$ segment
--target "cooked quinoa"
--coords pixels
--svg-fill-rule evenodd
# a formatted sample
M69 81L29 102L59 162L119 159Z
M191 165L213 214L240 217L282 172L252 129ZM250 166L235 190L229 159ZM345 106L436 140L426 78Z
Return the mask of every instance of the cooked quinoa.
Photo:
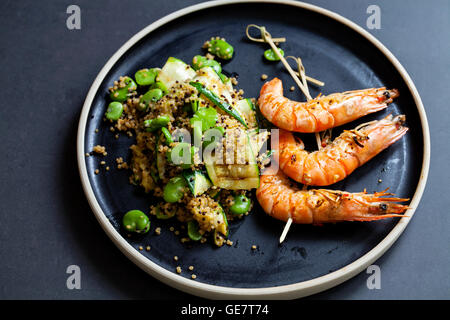
M115 160L117 168L130 170L130 183L142 188L156 199L149 208L150 215L160 219L175 218L189 227L182 231L188 233L189 237L180 237L182 243L192 240L192 225L196 226L196 240L203 244L212 233L214 241L218 247L225 243L230 246L234 243L228 239L228 222L246 215L251 211L252 203L244 213L236 213L234 197L241 195L250 198L253 187L233 190L216 184L205 168L207 164L198 147L191 149L193 163L188 164L171 162L177 146L186 142L180 140L178 133L187 131L192 137L195 129L194 117L200 118L202 125L222 130L223 138L219 141L214 141L215 150L210 154L215 157L222 155L225 164L216 165L217 173L228 172L226 176L218 176L219 180L230 181L228 185L233 189L233 178L244 186L247 178L241 175L253 165L262 166L264 155L257 155L261 145L269 138L267 133L258 133L256 114L248 108L245 115L241 112L237 113L240 119L225 108L221 108L189 79L184 81L175 80L157 101L150 101L146 98L148 87L140 86L126 92L128 98L122 102L123 111L118 119L111 122L110 130L117 140L119 131L135 139L135 143L130 147L131 157L127 163L121 156ZM224 82L223 78L202 87L211 91L224 103L235 109L246 102L250 108L256 99L244 99L244 90L232 88L237 84L236 78L226 78L228 82ZM205 176L209 187L194 195L193 190L188 181L176 191L179 196L175 201L166 201L166 186L179 177L185 177L186 171ZM118 99L122 91L131 85L124 75L109 88L112 99ZM203 68L195 72L194 82L201 84L205 78L217 77L217 73L212 73L211 68ZM164 133L161 126L154 130L150 125L165 118ZM95 146L93 152L106 155L106 148L102 146ZM203 133L201 144L204 149L208 147ZM161 234L161 227L155 229L155 235ZM158 77L164 72L164 68L158 72ZM185 69L191 72L190 66L186 65ZM213 61L214 56L210 56L206 59ZM181 274L181 268L177 267L176 271ZM255 152L253 145L259 146ZM221 154L220 150L228 150ZM214 115L214 121L209 120ZM170 231L176 230L171 226ZM250 161L253 156L255 162ZM180 235L178 229L175 234Z
M106 149L105 147L100 145L95 145L97 146L94 146L92 151L98 154L100 154L104 155L106 153Z

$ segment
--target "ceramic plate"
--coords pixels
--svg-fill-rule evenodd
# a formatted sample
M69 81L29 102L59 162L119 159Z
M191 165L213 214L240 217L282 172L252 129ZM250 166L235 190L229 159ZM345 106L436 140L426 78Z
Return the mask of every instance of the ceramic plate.
M78 135L78 162L83 187L93 211L104 230L121 251L136 264L154 277L175 288L206 298L297 298L318 292L339 284L360 272L383 254L395 241L410 221L424 189L429 163L429 133L425 112L418 93L408 74L393 55L378 41L366 31L339 15L312 5L290 1L213 1L189 7L171 14L153 23L127 41L108 61L95 80L87 96L80 119ZM388 114L405 114L410 131L398 142L358 169L345 180L331 187L351 192L380 191L386 188L400 197L410 198L409 218L391 219L368 223L350 222L324 226L296 225L292 227L285 242L279 246L278 239L285 224L269 217L256 205L254 211L244 219L231 223L229 236L234 245L217 248L212 244L180 243L180 237L169 231L170 226L179 227L175 221L152 219L151 231L144 236L128 238L121 227L121 220L124 213L134 208L147 212L153 198L128 182L129 171L115 169L115 158L130 159L129 146L135 141L125 135L116 140L107 123L102 121L108 102L108 87L121 75L133 75L139 69L145 67L161 67L170 55L190 63L193 55L202 54L202 43L213 36L223 37L235 47L235 55L232 60L222 65L226 73L238 75L238 87L244 89L246 97L257 97L262 84L261 74L283 79L286 94L290 99L305 100L299 90L291 92L287 89L295 84L280 63L266 63L261 54L269 46L248 41L244 31L248 24L264 25L274 37L284 36L288 41L279 45L287 54L301 56L309 76L325 81L324 88L310 86L311 96L356 89L383 86L400 89L400 97L385 110L334 130L337 135L345 128L352 128L360 123L382 118ZM106 146L108 155L104 157L84 157L96 145ZM103 159L113 168L107 171L98 163ZM196 280L191 279L190 264L195 267ZM179 275L174 271L178 264L184 271ZM162 233L156 236L154 229L161 226ZM150 251L137 249L148 245L152 246ZM97 176L93 171L98 168L102 171ZM251 250L252 245L258 245L258 250ZM176 255L179 261L172 259Z

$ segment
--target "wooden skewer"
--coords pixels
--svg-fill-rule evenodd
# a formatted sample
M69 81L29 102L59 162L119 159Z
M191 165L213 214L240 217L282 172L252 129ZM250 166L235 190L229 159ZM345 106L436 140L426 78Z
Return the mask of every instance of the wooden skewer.
M295 72L291 67L285 58L282 56L274 42L274 40L277 42L284 42L286 38L280 38L272 39L271 35L266 30L264 26L259 26L252 24L247 26L246 31L247 37L253 41L260 42L265 42L269 44L274 52L283 64L290 74L300 89L304 94L308 102L313 99L312 98L309 92L307 81L308 80L323 87L324 83L320 81L306 76L304 67L300 58L290 57L297 61L298 68L298 72ZM279 240L280 245L284 241L287 234L293 221L292 218L289 217L284 228ZM249 35L249 27L254 27L259 29L261 33L261 39L254 38ZM322 148L320 134L316 132L316 140L319 150ZM308 187L304 185L304 190ZM299 75L301 79L300 82Z
M325 83L319 80L312 78L308 76L305 76L306 80L312 83L313 83L318 86L322 86L321 87L325 85ZM299 74L297 71L296 74L297 75L299 76Z
M287 41L285 37L279 38L272 38L270 34L265 29L265 27L261 27L254 24L251 24L247 26L246 30L246 34L249 39L256 42L268 43L270 44L272 49L276 53L279 58L280 56L278 49L274 50L274 45L276 49L277 48L275 44L275 43L279 43ZM261 33L262 38L260 39L253 37L249 34L249 29L253 27L257 28ZM323 86L326 84L325 83L321 81L311 77L305 75L307 81L308 81L318 86ZM299 72L297 72L293 71L295 75L296 75L300 77L301 76ZM284 58L281 58L283 62L283 60L287 63ZM295 81L295 77L293 77L294 79ZM285 65L286 66L287 65L283 63Z
M312 97L310 96L308 88L303 85L300 81L296 74L286 60L280 53L278 49L270 38L270 34L269 33L269 38L267 40L272 49L279 58L292 77L296 83L297 85L305 95L308 101L312 99Z
M279 242L280 244L284 241L287 234L293 221L292 218L289 218L286 224L280 237Z
M307 82L307 77L305 73L305 69L302 63L302 61L300 57L294 57L290 56L287 58L293 58L297 63L298 69L299 71L294 75L298 74L301 78L302 83L303 87L306 90L302 90L306 97L308 102L309 101L313 99L312 98L309 92L309 90ZM280 244L284 241L287 234L293 221L292 218L289 217L287 222L280 237L279 242ZM319 150L322 148L322 140L320 136L320 133L315 133L316 142ZM303 185L303 190L307 190L307 185ZM297 83L298 78L295 77L294 79ZM272 47L273 50L278 54L278 52ZM286 60L286 64L289 65L287 62ZM280 57L282 55L277 55ZM299 88L302 89L302 87Z
M262 28L265 28L254 24L251 24L247 26L246 30L246 34L249 39L256 42L267 42L265 37L263 34L261 39L255 38L251 36L250 37L249 30L252 27L256 28L262 32ZM273 41L278 43L287 41L286 40L285 36L281 38L271 38L272 40ZM270 37L270 34L269 35Z
M305 73L305 69L300 58L298 56L297 58L293 57L296 60L298 67L299 72L294 74L299 74L301 78L302 82L302 84L305 90L302 90L306 97L309 102L312 99L311 94L310 96L308 85L306 81L307 79ZM280 245L285 239L288 232L293 221L292 218L289 217L287 222L280 237L279 241ZM320 135L319 133L315 133L316 141L319 151L322 147ZM303 190L307 190L307 185L303 185ZM299 80L295 76L294 80ZM273 49L276 53L278 52ZM302 89L302 87L299 88Z

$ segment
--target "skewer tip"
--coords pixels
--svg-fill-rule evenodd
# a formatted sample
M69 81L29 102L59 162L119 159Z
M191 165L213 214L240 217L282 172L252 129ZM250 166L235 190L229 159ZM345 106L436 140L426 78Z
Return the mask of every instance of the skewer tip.
M288 219L281 236L280 235L279 244L280 244L284 241L288 232L293 221L292 218L290 218Z

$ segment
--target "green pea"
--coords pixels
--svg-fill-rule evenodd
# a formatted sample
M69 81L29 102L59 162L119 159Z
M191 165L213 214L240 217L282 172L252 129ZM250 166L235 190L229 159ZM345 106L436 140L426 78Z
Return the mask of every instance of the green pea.
M169 181L165 186L163 192L163 197L166 202L173 203L177 202L182 199L186 186L186 182L183 176L178 176L169 180Z
M121 102L114 101L109 104L105 115L107 116L105 117L111 120L116 121L121 117L121 116L123 112L123 106Z
M159 73L160 69L156 68L152 68L150 69L142 69L136 72L135 75L136 82L138 85L145 86L151 85L155 82L156 78Z
M113 90L110 95L111 100L116 101L123 102L127 100L131 93L137 89L137 86L135 82L129 77L125 77L120 81L119 82L118 88L117 90ZM123 88L119 86L124 85Z
M162 90L158 88L153 88L155 89L151 89L142 96L140 98L139 105L138 105L140 110L143 111L147 111L150 105L155 103L160 100L163 96L163 92Z
M210 53L215 55L222 59L227 60L231 59L233 55L234 51L234 50L233 46L232 46L224 40L220 39L212 39L214 40L210 40L207 44L207 48Z
M188 231L188 235L191 240L196 241L200 240L202 238L202 234L199 233L199 225L197 221L195 220L190 220L187 224Z
M150 227L150 221L148 217L142 211L138 210L131 210L126 213L123 218L122 221L124 227L127 231L134 232L141 234L146 233L149 231Z
M265 59L269 61L279 61L280 59L277 54L272 50L274 49L269 49L265 51L264 54ZM284 56L284 51L282 49L278 48L279 53L280 51L281 56Z
M188 143L184 142L179 142L173 149L168 152L167 153L167 159L170 163L174 164L179 165L184 169L189 169L194 162L195 148L196 147L192 146ZM190 159L189 156L184 155L184 150L190 150ZM178 155L175 159L174 155ZM179 163L182 161L184 163Z
M251 202L245 195L239 195L234 197L234 203L230 208L230 210L233 215L239 215L244 214L250 210Z
M144 126L146 131L148 132L152 132L163 127L167 126L170 121L170 117L165 115L161 116L157 116L159 117L152 119L144 120Z

